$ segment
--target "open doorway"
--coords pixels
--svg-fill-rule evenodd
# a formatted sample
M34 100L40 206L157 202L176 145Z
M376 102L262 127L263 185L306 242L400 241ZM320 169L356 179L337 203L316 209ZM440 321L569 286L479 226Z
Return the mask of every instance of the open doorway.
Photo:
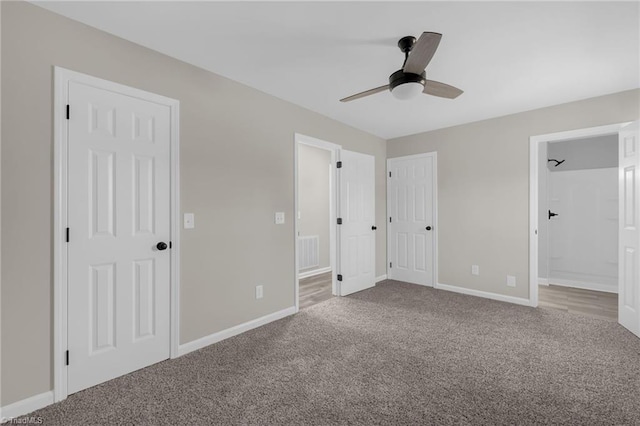
M617 267L617 322L636 335L640 337L640 172L640 122L629 122L530 137L530 248L530 271L529 284L530 304L536 308L539 304L540 271L539 262L540 258L539 245L542 238L549 238L549 217L554 218L552 209L557 206L544 206L540 200L546 198L540 194L540 171L550 159L544 151L544 147L549 147L548 143L577 140L588 140L592 138L615 135L618 141L617 170L617 247L611 254L611 248L605 257ZM584 233L593 233L595 227L606 228L603 224L593 224ZM556 158L552 167L561 162L563 158ZM604 218L613 216L611 212L604 212ZM573 289L577 291L594 291L587 289ZM581 281L564 276L570 281ZM561 255L568 250L560 250ZM547 227L545 236L545 222ZM570 241L575 245L576 241Z
M539 145L539 193L538 214L539 230L538 253L539 306L571 312L602 319L617 321L618 312L618 133L544 142Z
M296 278L296 307L300 310L325 301L337 295L336 268L336 175L335 166L340 146L296 133L295 189L296 193L295 199Z

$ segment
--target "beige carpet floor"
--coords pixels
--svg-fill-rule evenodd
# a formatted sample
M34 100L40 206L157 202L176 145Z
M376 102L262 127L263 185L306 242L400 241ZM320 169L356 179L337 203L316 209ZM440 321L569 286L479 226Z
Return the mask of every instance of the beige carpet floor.
M169 360L70 396L67 400L33 413L49 425L284 425L472 424L493 425L557 424L588 425L640 425L640 340L613 322L552 310L535 309L401 283L388 281L373 288L345 298L334 298L289 317L174 360Z

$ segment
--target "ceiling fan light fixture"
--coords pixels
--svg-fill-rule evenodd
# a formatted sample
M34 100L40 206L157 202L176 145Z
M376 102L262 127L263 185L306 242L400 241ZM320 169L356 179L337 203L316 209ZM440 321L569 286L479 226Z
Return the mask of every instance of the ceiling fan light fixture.
M389 88L392 94L396 99L403 100L414 98L423 92L426 81L424 72L421 74L405 73L402 69L392 74L389 79Z
M424 88L422 84L415 82L409 82L397 86L391 91L392 95L397 99L402 100L406 100L414 98L421 94Z

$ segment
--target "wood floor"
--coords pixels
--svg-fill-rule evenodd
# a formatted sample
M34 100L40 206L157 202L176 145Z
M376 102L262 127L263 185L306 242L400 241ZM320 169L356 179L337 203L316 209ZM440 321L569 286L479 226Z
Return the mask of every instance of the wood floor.
M539 306L543 308L550 308L602 319L617 321L618 315L618 299L617 294L553 285L539 285Z
M618 301L617 294L552 285L546 286L542 284L539 288L539 307L544 308L556 309L568 312L617 322L618 314ZM299 308L304 309L332 298L332 271L312 277L301 279L299 283Z
M325 301L334 297L332 294L332 272L329 272L307 278L301 279L299 282L299 309L303 309L321 302Z

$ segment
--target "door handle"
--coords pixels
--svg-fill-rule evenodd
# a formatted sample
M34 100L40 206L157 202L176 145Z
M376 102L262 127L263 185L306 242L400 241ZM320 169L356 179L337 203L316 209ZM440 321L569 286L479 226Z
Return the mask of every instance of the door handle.
M371 229L375 231L376 229L377 231L377 227L376 226L372 226Z
M548 219L550 219L555 216L558 216L558 214L550 211L549 209L548 211Z
M158 244L157 242L156 248L161 251L166 250L168 246L167 245L165 242L159 242Z
M425 229L428 231L429 231L433 228L431 226L427 226Z

